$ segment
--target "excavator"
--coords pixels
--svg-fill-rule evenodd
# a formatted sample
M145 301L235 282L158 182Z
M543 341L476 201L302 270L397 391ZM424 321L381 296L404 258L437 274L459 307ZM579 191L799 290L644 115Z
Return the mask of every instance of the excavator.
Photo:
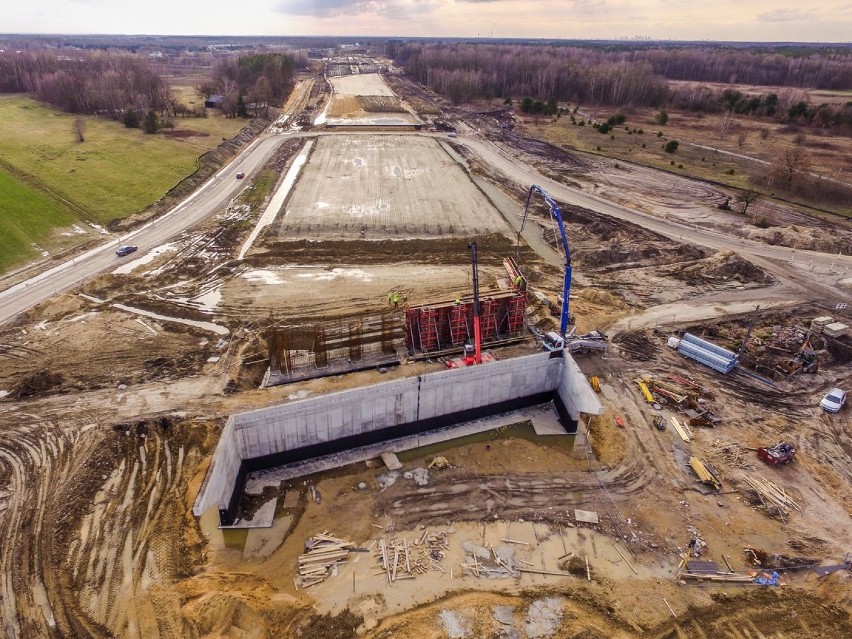
M779 362L776 367L779 371L789 376L798 372L814 374L818 372L819 368L819 363L816 351L811 348L809 341L806 340L799 351L788 360Z

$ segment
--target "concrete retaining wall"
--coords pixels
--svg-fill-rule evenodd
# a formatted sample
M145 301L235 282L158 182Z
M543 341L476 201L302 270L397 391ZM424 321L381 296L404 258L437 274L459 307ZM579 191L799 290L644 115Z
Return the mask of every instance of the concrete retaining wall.
M523 406L555 400L565 423L576 423L581 413L599 414L603 409L585 377L568 353L539 353L474 367L442 371L345 391L231 416L224 429L206 478L192 510L197 517L215 505L224 513L233 514L246 472L326 452L336 447L352 447L423 431Z

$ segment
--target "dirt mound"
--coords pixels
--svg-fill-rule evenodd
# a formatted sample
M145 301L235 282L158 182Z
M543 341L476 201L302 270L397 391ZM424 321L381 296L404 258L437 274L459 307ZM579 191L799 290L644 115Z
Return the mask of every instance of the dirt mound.
M203 635L211 638L236 639L251 635L251 633L264 626L262 617L257 611L259 602L239 593L223 592L205 593L199 598L193 600L183 608L184 614Z
M736 280L744 284L753 283L768 284L774 281L773 277L765 271L735 253L731 251L725 251L687 266L671 269L669 275L678 279L692 283L704 283L716 280Z
M837 232L816 227L802 227L794 225L786 227L772 227L764 229L753 229L748 232L747 239L761 241L771 245L791 247L798 249L811 250L824 252L849 254L852 250L852 241Z
M30 397L38 394L45 393L53 389L62 385L64 377L61 373L54 372L47 370L39 370L23 379L15 385L10 393L10 397L17 398Z
M621 309L627 306L620 298L606 290L595 288L585 288L577 294L580 300L589 304L594 304L608 307Z
M282 263L315 264L383 264L403 261L430 264L468 264L470 260L468 242L473 239L477 242L480 264L502 264L502 256L513 253L515 249L511 240L501 234L490 234L474 238L408 239L375 241L365 240L341 241L316 241L308 240L264 242L262 249L249 255L244 261L254 266L278 265Z
M595 458L601 463L611 467L618 465L623 460L626 449L626 444L624 434L616 429L614 418L611 414L605 414L591 417L588 423L588 436Z
M74 313L79 312L86 302L78 296L68 294L64 294L50 299L28 311L26 315L30 319L34 321L47 320L51 321L60 319Z
M566 206L563 211L567 229L571 238L572 252L577 265L605 270L630 267L669 264L701 259L707 256L707 251L692 245L679 243L634 224L577 206ZM547 228L544 232L545 239L555 240L555 229ZM536 213L540 218L548 215L546 207L536 208Z
M639 248L623 248L623 243L615 240L611 245L590 252L582 251L577 251L578 261L585 267L599 267L614 265L621 267L631 264L635 265L646 260L651 260L660 256L662 252L656 247Z

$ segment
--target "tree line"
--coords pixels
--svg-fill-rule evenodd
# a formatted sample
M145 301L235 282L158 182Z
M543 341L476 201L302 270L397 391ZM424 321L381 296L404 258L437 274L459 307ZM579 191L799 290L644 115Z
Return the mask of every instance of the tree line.
M491 99L518 96L532 96L542 99L553 97L559 100L588 104L650 104L660 102L665 96L666 88L664 80L655 74L651 64L612 60L606 52L572 47L458 44L445 46L415 43L397 47L395 62L421 83L459 103L479 98Z
M698 48L674 48L669 47L621 52L617 55L630 61L650 63L655 72L666 79L703 82L750 84L754 85L837 90L847 90L852 88L852 54L834 50L805 50L788 53L710 47Z
M154 110L174 115L177 104L172 98L167 84L147 60L123 53L74 51L73 56L58 56L56 52L43 50L32 52L5 52L0 55L0 93L29 93L63 111L78 114L104 114L118 118L128 109L144 112Z
M710 48L662 49L615 51L599 48L482 44L454 44L408 43L394 46L395 62L418 81L459 104L477 99L510 99L517 96L533 99L535 105L545 105L555 100L587 105L672 107L707 113L732 112L824 127L838 127L852 131L852 105L810 104L799 87L852 89L852 55L835 52L795 56L737 50L728 51ZM786 84L792 87L782 91L756 95L697 84L711 81ZM667 79L690 80L694 85L668 85Z

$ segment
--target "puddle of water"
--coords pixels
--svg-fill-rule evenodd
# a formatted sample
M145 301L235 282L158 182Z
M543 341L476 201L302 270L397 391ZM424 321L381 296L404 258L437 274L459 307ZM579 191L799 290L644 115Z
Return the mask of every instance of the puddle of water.
M469 435L397 453L398 458L402 463L410 462L423 457L433 456L454 448L480 442L488 442L512 439L522 439L568 452L573 451L575 435L545 436L539 436L535 432L531 421L524 421L493 430Z
M195 298L194 302L199 306L200 310L211 313L215 310L222 298L222 293L220 288L218 286Z
M247 558L260 559L270 556L283 542L286 538L294 518L293 514L285 514L275 519L271 528L261 529L250 529L246 537L246 542L243 549L243 557Z
M175 317L166 316L121 304L113 304L114 307L124 311L164 321L178 323L193 326L214 332L220 335L227 335L230 333L229 329L215 323L198 321Z
M243 552L245 548L248 537L249 529L222 529L221 532L224 544L226 548Z

